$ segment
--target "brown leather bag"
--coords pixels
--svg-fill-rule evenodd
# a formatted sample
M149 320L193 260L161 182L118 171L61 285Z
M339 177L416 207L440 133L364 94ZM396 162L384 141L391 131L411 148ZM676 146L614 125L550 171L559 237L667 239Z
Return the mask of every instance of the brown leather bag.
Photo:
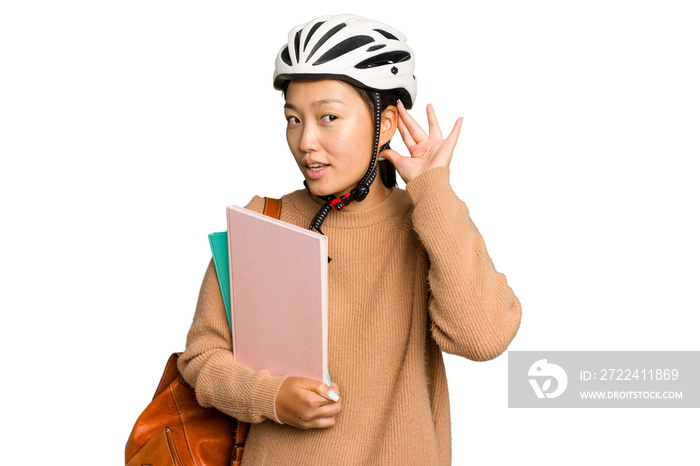
M153 400L138 418L127 442L125 454L127 466L150 466L173 465L183 466L216 465L240 465L243 447L249 426L213 408L204 408L197 402L194 390L183 380L177 368L178 353L173 353L169 359Z
M244 444L249 428L249 424L235 419L213 408L203 408L198 402L193 388L186 383L178 371L177 362L180 353L174 353L169 358L153 399L136 421L126 445L125 454L126 466L225 466L239 466L242 458ZM264 214L279 219L281 205L278 199L265 198Z

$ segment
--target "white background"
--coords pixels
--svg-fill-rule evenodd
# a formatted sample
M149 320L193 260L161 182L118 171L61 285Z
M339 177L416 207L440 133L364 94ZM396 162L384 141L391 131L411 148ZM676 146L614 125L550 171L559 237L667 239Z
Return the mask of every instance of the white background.
M698 157L700 153L700 7L693 1L576 1L402 2L352 1L348 8L328 10L328 2L279 2L85 1L16 1L0 5L0 68L1 330L4 441L2 464L43 464L49 457L61 464L122 464L124 444L135 419L149 401L169 352L183 349L201 281L210 254L206 234L225 229L225 205L246 203L254 194L278 196L300 187L302 180L286 147L281 95L270 86L274 59L290 27L321 15L348 11L387 22L405 33L417 56L418 98L413 114L424 124L424 106L431 101L446 132L460 115L466 118L451 169L451 185L470 208L498 270L504 272L523 305L522 327L510 350L699 350L698 331ZM452 407L454 464L697 464L697 409L507 409L507 355L483 364L447 356ZM393 147L404 150L397 136Z

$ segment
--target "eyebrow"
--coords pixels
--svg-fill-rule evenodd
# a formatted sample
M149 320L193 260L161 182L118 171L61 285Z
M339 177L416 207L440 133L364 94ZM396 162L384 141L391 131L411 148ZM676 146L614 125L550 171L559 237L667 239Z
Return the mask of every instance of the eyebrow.
M341 104L345 104L342 100L335 98L328 98L324 99L321 99L314 102L312 104L313 107L319 107L326 104L337 103ZM297 109L293 104L289 103L285 103L284 108L287 109L297 110Z

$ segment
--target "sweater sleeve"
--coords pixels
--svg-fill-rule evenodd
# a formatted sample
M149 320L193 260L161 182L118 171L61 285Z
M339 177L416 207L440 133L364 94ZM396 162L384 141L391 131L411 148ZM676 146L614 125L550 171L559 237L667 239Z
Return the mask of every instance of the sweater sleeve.
M255 371L234 361L232 349L232 338L213 261L210 260L200 291L194 318L187 337L186 349L178 360L178 366L183 377L195 390L197 399L202 406L208 407L212 406L244 422L259 423L268 418L280 423L275 408L276 395L285 377L272 377L267 370Z
M505 276L497 271L487 253L484 240L469 217L467 206L458 198L450 187L448 168L436 168L424 173L407 184L406 188L414 202L413 225L428 254L429 262L428 278L430 287L429 310L432 336L443 351L480 361L494 358L506 350L519 328L521 316L521 307L519 301L507 283Z

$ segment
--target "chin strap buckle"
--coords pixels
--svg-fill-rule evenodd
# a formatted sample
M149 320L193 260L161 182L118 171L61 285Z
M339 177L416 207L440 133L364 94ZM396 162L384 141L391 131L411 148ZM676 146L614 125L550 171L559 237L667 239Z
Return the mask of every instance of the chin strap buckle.
M332 209L336 211L340 211L346 206L353 202L352 193L348 193L340 198L333 199L330 204Z
M358 185L358 186L350 192L350 196L352 196L352 199L360 202L364 200L369 193L369 187L363 183Z
M330 205L333 210L337 211L341 210L352 202L355 201L361 202L365 199L369 192L369 187L363 184L361 184L351 191L351 192L344 195L339 198L336 198L330 201Z

